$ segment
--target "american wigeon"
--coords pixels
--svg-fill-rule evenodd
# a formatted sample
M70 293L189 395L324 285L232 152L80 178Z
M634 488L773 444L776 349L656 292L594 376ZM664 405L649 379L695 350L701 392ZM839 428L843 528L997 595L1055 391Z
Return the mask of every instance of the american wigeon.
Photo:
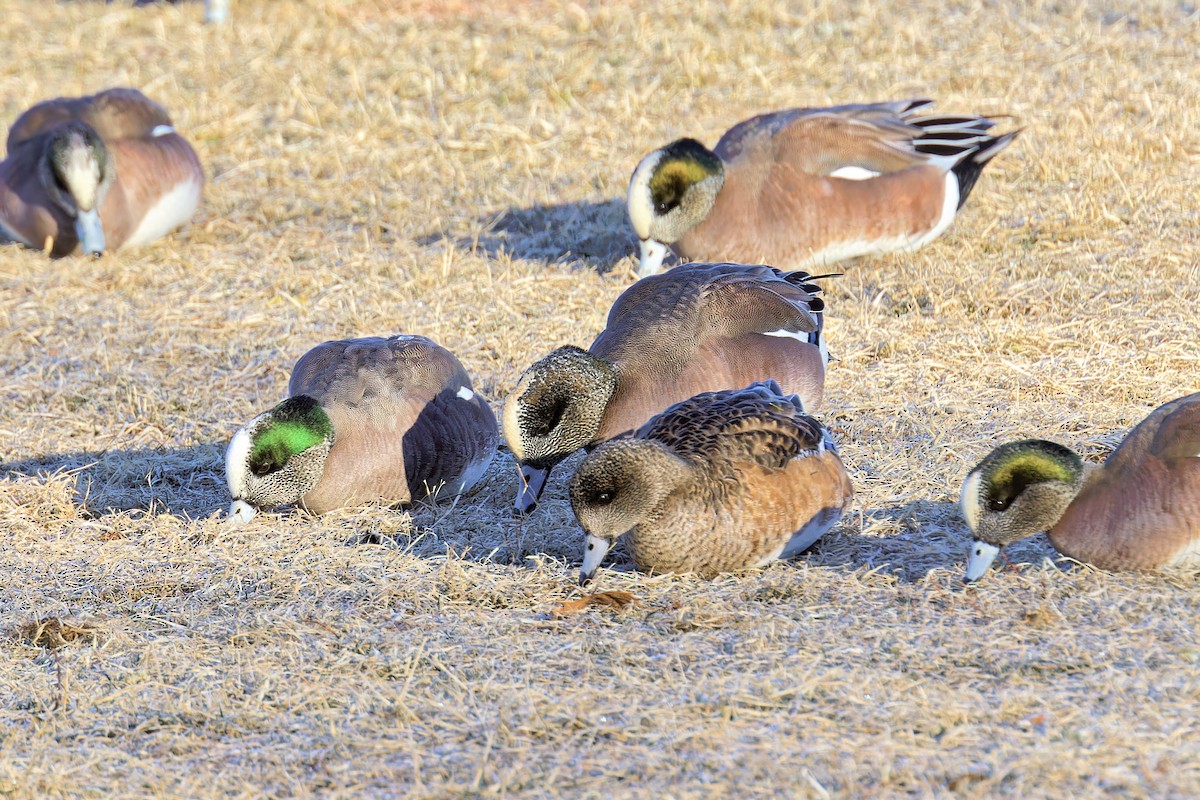
M821 401L827 357L822 336L820 288L803 272L784 272L762 265L692 263L636 282L617 299L608 315L607 326L587 351L571 346L559 348L526 370L505 403L502 419L504 436L521 470L522 480L514 506L525 514L534 508L553 466L577 450L639 427L656 413L699 392L740 387L759 379L776 378L786 391L798 393L807 408L816 409Z
M226 475L233 500L229 516L247 521L258 511L296 502L317 515L336 508L370 502L405 504L429 496L453 496L467 491L483 476L497 448L498 431L494 415L485 400L474 392L467 372L453 354L424 336L400 335L325 342L309 351L296 363L289 383L289 398L249 422L233 438L226 451Z
M982 577L1004 545L1045 530L1055 548L1066 556L1106 569L1151 569L1171 565L1200 565L1200 396L1200 392L1163 404L1133 429L1101 467L1085 466L1080 457L1066 447L1040 439L1006 443L990 453L966 476L959 506L974 535L965 576L968 582Z
M584 460L569 483L570 501L587 538L580 583L592 578L613 543L628 533L630 551L639 569L656 572L693 572L706 576L758 566L805 551L839 519L853 496L852 485L827 429L806 413L798 396L784 394L777 383L770 381L742 389L703 393L675 405L654 418L630 437L603 443Z
M862 255L917 248L935 239L950 225L987 162L1007 146L1020 131L990 136L991 120L973 116L915 116L932 104L928 99L896 102L780 111L745 120L726 132L712 151L694 139L680 139L644 157L635 170L628 187L628 213L641 245L640 276L658 272L669 245L686 260L762 262L794 270Z
M39 103L22 114L10 128L7 143L8 156L0 165L0 237L37 249L48 249L52 256L64 256L79 249L91 254L149 243L188 221L197 208L204 181L203 169L192 146L176 132L165 109L135 89L116 88L83 98L60 98Z

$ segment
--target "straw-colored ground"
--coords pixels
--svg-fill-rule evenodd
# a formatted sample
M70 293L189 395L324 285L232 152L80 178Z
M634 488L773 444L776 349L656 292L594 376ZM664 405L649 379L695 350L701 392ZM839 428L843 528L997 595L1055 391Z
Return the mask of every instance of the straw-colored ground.
M1053 437L1097 459L1154 406L1200 387L1200 99L1200 20L1192 4L955 3L624 3L236 0L229 28L203 28L199 3L132 9L123 4L0 0L7 57L0 62L0 122L42 98L134 85L169 106L211 175L203 208L188 229L140 252L56 261L7 247L0 262L0 797L417 796L739 797L1044 796L1194 797L1200 794L1200 590L1194 575L1115 575L1058 563L1043 536L1012 549L1016 568L962 589L965 532L954 505L964 472L1001 439ZM452 508L350 511L322 519L271 513L236 531L225 526L221 448L239 424L281 398L292 361L324 339L402 331L427 333L455 351L497 403L529 363L560 343L588 344L631 275L633 238L622 213L625 182L642 153L685 133L712 143L731 123L769 108L931 95L943 110L1014 114L1027 131L986 173L950 233L920 253L857 261L827 287L832 364L825 407L859 492L855 511L818 548L794 562L713 581L634 575L620 558L602 572L600 588L631 591L638 604L554 620L548 612L572 596L581 543L558 479L531 520L511 516L516 470L502 452L483 490Z

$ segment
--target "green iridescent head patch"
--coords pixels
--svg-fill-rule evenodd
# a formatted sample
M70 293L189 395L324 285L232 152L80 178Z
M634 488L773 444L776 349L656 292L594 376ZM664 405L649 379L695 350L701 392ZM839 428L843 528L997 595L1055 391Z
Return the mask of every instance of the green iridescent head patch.
M248 464L252 472L258 475L266 474L282 468L291 457L333 437L333 427L326 413L314 398L305 396L286 399L269 412L268 421L254 435Z

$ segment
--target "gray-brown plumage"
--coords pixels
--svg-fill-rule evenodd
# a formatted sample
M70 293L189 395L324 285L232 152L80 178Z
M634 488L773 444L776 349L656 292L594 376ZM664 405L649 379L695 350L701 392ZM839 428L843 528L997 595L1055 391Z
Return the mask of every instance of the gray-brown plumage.
M236 513L244 504L262 509L296 501L313 513L369 502L404 504L432 495L452 496L467 491L481 478L496 451L498 432L495 419L487 403L473 391L468 374L455 356L426 337L401 335L386 338L367 338L327 342L310 350L295 365L289 386L290 399L245 426L234 438L227 453L227 473ZM315 465L309 469L301 466L307 458Z
M0 164L0 236L61 257L75 251L82 242L84 251L97 254L106 250L146 244L187 222L197 208L204 181L203 170L192 146L175 131L165 109L135 89L119 88L80 98L60 98L39 103L22 114L9 129L6 160Z
M522 511L532 510L551 467L575 451L636 428L667 407L700 392L741 387L753 381L774 378L789 392L797 393L807 408L818 409L822 396L826 356L821 335L822 302L812 276L801 272L789 273L759 265L693 263L637 282L619 297L610 311L606 327L587 351L563 346L529 368L505 402L503 433L522 470L523 484L515 505Z
M628 548L640 570L658 572L695 572L706 576L759 566L800 553L834 525L848 505L854 491L828 430L805 413L797 396L784 394L774 380L738 390L703 393L673 406L628 437L601 444L583 462L569 484L572 507L587 536L581 581L592 577L612 543L628 533Z
M972 116L916 116L932 104L927 100L906 101L812 109L793 109L757 116L732 127L711 151L693 139L681 139L644 157L631 178L628 196L629 216L642 245L641 276L658 271L668 244L686 260L764 262L795 270L855 256L921 247L941 234L950 224L987 162L1010 143L1018 132L990 136L991 120Z
M1014 541L1044 530L1057 550L1070 557L1106 569L1152 569L1169 565L1200 565L1200 393L1180 398L1160 406L1131 431L1103 465L1089 470L1075 453L1050 441L1030 440L1005 444L993 451L969 473L962 488L961 509L974 534L966 578L973 581L985 573L999 550Z

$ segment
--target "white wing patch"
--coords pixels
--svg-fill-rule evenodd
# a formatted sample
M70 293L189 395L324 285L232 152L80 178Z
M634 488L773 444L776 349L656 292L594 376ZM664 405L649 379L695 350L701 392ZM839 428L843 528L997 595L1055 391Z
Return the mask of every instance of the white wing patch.
M465 401L471 401L475 396L472 390L465 386L461 386L456 393L457 397Z
M846 166L829 173L829 177L859 181L878 177L881 173L857 166Z
M154 127L151 132L151 137L159 137L173 133L175 133L175 129L169 125L162 124Z
M775 331L763 332L764 335L782 338L792 338L798 341L806 343L810 343L810 338L811 334L807 332L791 331L784 329L780 329Z

